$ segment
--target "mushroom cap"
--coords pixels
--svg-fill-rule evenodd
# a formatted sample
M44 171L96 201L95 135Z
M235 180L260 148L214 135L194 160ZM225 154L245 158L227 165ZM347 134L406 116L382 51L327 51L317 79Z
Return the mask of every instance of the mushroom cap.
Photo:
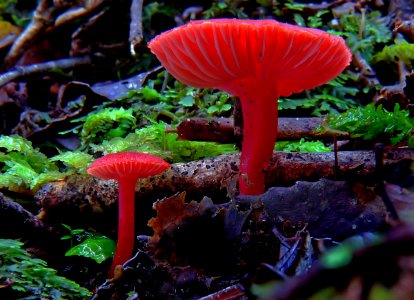
M133 152L121 152L119 153L109 154L97 159L87 168L87 172L92 175L102 179L117 179L115 180L126 179L136 180L139 178L144 178L156 175L163 172L170 167L170 164L156 156L145 153Z
M334 36L318 29L305 28L272 20L210 19L212 20L193 21L181 26L162 33L149 42L148 46L153 54L155 54L162 64L174 77L188 85L196 87L202 87L217 88L238 96L243 92L241 85L250 81L263 82L263 86L270 85L276 88L278 96L285 96L318 86L331 80L343 71L349 64L351 60L351 53L341 37Z

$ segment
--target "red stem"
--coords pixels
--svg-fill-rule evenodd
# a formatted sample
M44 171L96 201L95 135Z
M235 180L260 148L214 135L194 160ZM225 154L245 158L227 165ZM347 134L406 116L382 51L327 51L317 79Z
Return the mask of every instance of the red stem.
M240 194L247 195L255 195L264 193L265 189L264 180L265 175L275 144L277 135L278 117L277 100L278 96L275 87L268 86L264 87L262 82L255 82L251 80L239 85L244 90L239 95L241 102L243 118L243 137L240 167L239 188Z
M112 279L115 267L123 264L132 257L135 238L135 191L136 179L124 178L118 181L119 188L118 219L118 239L116 251L114 256L109 274Z

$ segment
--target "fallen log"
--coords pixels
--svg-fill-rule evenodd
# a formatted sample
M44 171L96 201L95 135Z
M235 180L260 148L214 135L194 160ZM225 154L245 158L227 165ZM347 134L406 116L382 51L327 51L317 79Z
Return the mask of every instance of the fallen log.
M136 190L137 204L146 203L150 206L153 201L176 193L185 191L188 199L200 200L205 196L212 198L215 203L223 203L236 194L236 186L239 169L239 154L223 155L213 158L185 163L177 163L172 165L171 169L160 175L146 179L138 180ZM373 151L345 151L337 153L337 165L335 165L335 153L300 153L274 152L273 156L266 174L266 187L289 186L298 181L316 181L322 178L341 180L358 180L371 183L375 183L375 156ZM60 208L65 216L69 214L68 208L75 212L84 214L85 218L113 209L118 197L117 190L117 183L112 180L100 180L87 175L74 175L67 177L63 180L49 183L35 194L35 199L41 208L40 217L45 217L50 209ZM406 149L395 149L384 151L384 169L385 179L393 174L393 168L403 161L414 160L414 151Z

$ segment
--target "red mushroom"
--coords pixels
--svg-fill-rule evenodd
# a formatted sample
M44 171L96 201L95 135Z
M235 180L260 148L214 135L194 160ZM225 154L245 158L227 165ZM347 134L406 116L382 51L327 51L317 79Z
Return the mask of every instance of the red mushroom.
M201 88L217 88L239 97L241 101L243 120L243 136L239 183L240 194L259 194L264 192L264 178L276 139L278 120L277 98L281 96L287 96L324 84L341 73L351 60L351 54L343 39L320 30L300 27L271 20L212 19L214 20L195 21L163 33L154 38L148 46L170 73L185 84Z
M122 264L132 256L135 237L135 220L134 216L135 210L135 188L137 179L156 175L163 172L171 166L160 158L146 153L128 152L109 154L96 160L88 167L87 172L92 175L102 179L114 179L118 181L119 190L118 235L118 241L116 250L110 271L111 277L116 266Z

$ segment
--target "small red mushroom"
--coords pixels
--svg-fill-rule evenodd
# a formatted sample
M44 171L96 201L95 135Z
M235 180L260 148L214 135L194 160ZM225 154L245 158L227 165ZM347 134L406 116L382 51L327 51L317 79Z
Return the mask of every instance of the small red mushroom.
M179 80L188 85L201 88L217 88L239 97L241 102L243 119L243 135L239 183L240 194L259 194L264 192L264 177L276 140L278 120L277 99L281 96L286 96L319 86L339 75L350 62L351 54L343 39L320 30L300 27L271 20L214 19L202 21L192 21L187 24L160 34L151 41L148 46L170 73Z
M92 175L102 179L114 179L118 181L119 198L118 208L119 206L118 219L118 241L116 250L109 274L112 278L115 267L124 263L132 257L135 238L135 220L134 216L135 210L135 188L137 179L156 175L163 172L171 166L161 158L146 153L128 152L109 154L100 158L95 161L88 167L87 172Z

